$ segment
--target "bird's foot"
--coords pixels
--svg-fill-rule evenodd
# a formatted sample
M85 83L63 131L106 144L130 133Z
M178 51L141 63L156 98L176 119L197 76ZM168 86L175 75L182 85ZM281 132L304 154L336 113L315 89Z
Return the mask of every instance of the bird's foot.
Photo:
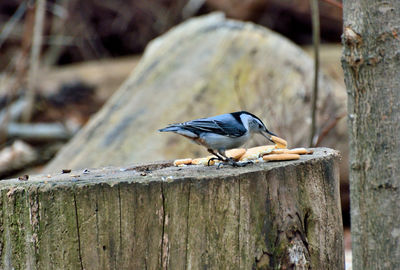
M217 157L213 157L209 159L207 163L208 166L210 166L210 162L215 160L220 161L225 161L222 159Z
M224 160L220 163L218 164L218 168L219 170L220 166L224 164L229 165L233 167L244 167L250 164L252 164L254 163L250 161L244 162L238 162L231 158L227 158L229 159Z

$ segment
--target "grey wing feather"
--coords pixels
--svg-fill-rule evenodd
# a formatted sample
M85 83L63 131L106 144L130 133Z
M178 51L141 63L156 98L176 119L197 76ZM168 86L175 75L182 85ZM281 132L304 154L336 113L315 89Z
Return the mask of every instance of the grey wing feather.
M245 134L247 130L234 119L227 118L222 121L216 119L210 118L203 118L205 119L192 120L181 124L184 128L196 133L201 132L208 132L217 134L230 137L239 137Z

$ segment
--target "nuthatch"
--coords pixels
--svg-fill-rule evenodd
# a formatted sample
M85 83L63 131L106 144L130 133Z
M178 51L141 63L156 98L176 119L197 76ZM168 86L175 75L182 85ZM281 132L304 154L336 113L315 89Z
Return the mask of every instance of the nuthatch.
M159 129L160 132L173 132L183 136L192 140L196 143L207 148L208 152L209 152L217 157L216 159L226 162L234 166L239 166L239 164L228 158L225 154L225 150L236 148L244 144L250 139L252 134L259 133L271 141L271 135L277 136L269 131L263 123L257 116L245 111L240 111L207 118L203 118L176 124L172 124L163 129Z

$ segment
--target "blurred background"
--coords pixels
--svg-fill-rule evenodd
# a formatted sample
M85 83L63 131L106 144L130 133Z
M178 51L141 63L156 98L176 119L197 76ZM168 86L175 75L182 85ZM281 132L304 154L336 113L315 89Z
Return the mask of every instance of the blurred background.
M84 1L72 0L34 1L4 0L0 2L0 179L43 172L45 167L68 142L110 98L133 73L150 41L162 35L175 26L191 18L218 11L224 13L227 18L254 23L273 30L301 47L308 56L313 57L310 0L123 0ZM340 63L342 23L341 0L320 0L319 5L321 31L320 42L321 70L339 86L334 89L340 97L346 96ZM349 226L349 201L348 191L347 144L345 111L335 111L333 119L326 128L319 128L319 135L326 136L335 126L342 125L342 132L335 132L328 140L317 142L317 146L329 146L342 151L341 181L342 205L345 227ZM342 97L340 107L345 108L345 101ZM347 235L347 250L350 241ZM159 127L169 123L158 123ZM275 129L281 130L276 124ZM189 120L190 118L175 121ZM173 155L160 158L169 158Z

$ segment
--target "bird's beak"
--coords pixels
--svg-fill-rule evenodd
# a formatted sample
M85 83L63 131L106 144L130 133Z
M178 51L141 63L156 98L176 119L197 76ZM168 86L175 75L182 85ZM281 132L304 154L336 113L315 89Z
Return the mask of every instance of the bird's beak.
M261 134L262 135L270 141L273 142L272 138L271 140L271 135L275 135L271 133L270 133L267 131L262 131Z

